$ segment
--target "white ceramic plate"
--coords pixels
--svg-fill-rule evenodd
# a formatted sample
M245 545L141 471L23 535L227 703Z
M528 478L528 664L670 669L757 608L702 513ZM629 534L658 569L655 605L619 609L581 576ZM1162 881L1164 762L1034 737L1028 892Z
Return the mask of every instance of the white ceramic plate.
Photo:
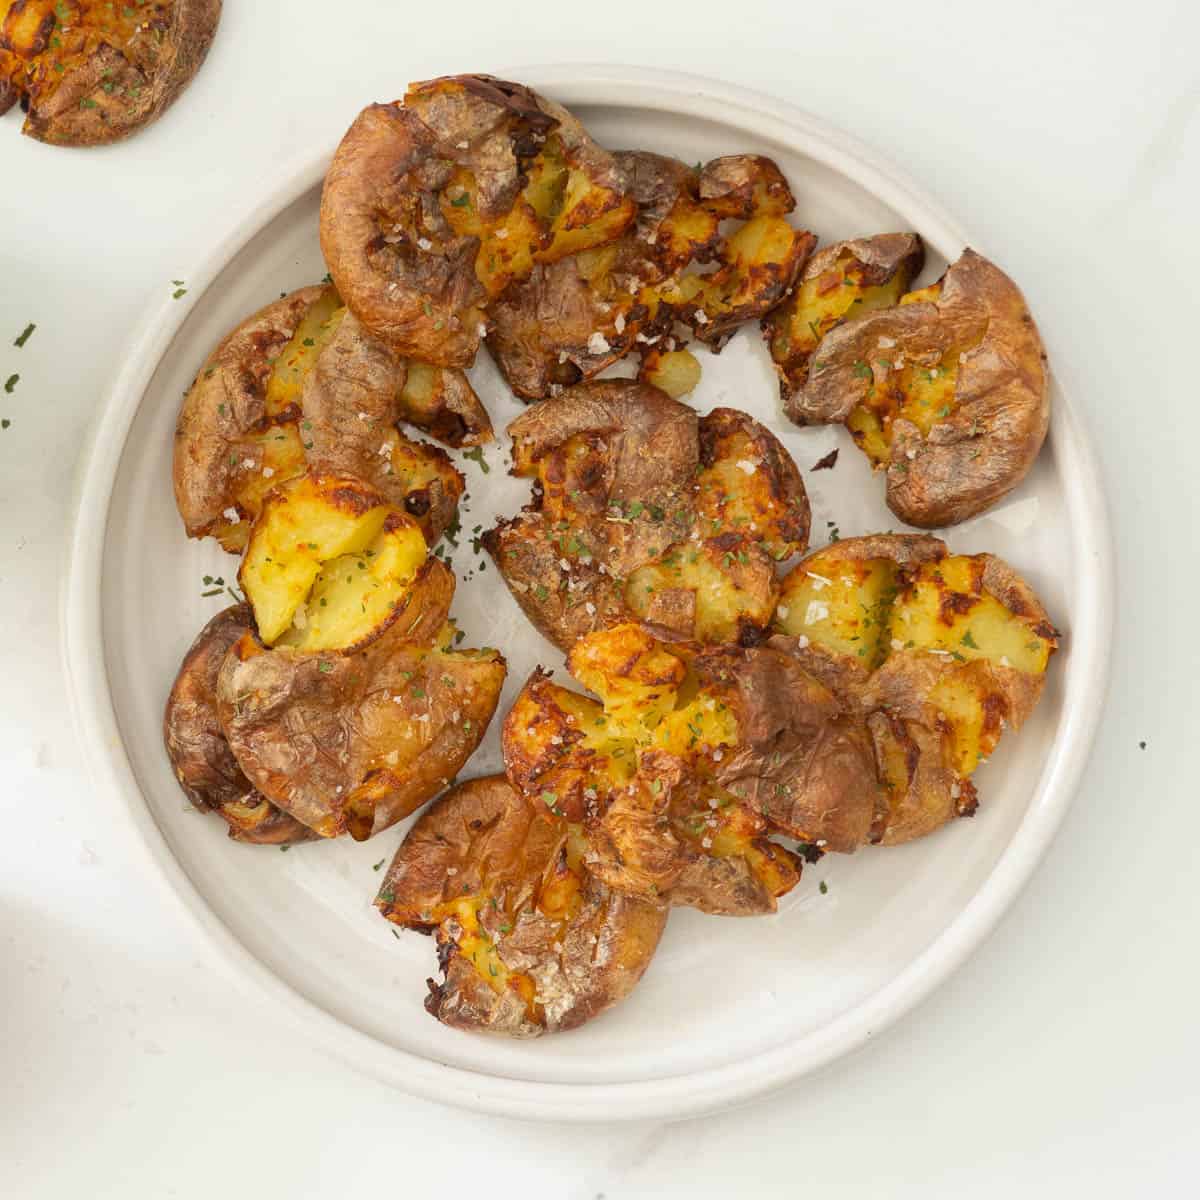
M978 775L981 811L914 845L827 858L807 872L774 917L738 920L674 912L653 966L629 1001L578 1031L527 1043L457 1033L434 1022L422 1009L426 976L436 973L432 941L412 934L397 939L370 905L381 875L373 867L400 843L402 826L360 846L344 840L280 851L229 842L220 821L191 811L172 777L161 745L161 709L181 656L203 623L227 601L200 598L204 574L233 578L237 564L213 545L186 541L171 498L172 434L179 400L209 349L228 328L278 294L323 276L316 228L320 183L331 147L282 185L246 181L262 195L187 274L189 295L154 312L130 348L96 430L84 474L66 598L66 652L81 734L100 780L118 792L173 891L245 977L259 983L277 1009L301 1020L306 1038L415 1094L498 1113L564 1120L677 1117L727 1106L809 1071L858 1045L912 1007L981 941L1031 872L1063 815L1088 749L1104 690L1112 592L1107 525L1094 464L1077 412L1056 388L1051 437L1029 479L995 511L950 532L953 548L1000 553L1029 579L1066 635L1036 717ZM572 67L517 75L572 108L605 145L665 151L692 162L731 152L762 151L776 158L797 191L797 220L825 240L897 229L918 229L930 250L924 279L934 279L966 243L960 231L888 166L833 128L777 102L709 81L657 72ZM692 402L702 411L723 403L747 409L779 434L806 473L818 546L835 520L843 536L893 527L881 487L840 429L797 430L781 417L775 383L756 329L747 328L716 359L703 354L704 378ZM511 663L502 712L536 662L559 667L562 658L526 625L493 570L470 550L470 531L525 502L528 485L505 477L506 446L488 450L489 474L465 461L470 496L454 561L461 581L454 611L472 643L500 645ZM519 410L483 354L472 376L499 429ZM466 773L481 774L499 768L497 722ZM834 471L808 469L835 444L845 449Z

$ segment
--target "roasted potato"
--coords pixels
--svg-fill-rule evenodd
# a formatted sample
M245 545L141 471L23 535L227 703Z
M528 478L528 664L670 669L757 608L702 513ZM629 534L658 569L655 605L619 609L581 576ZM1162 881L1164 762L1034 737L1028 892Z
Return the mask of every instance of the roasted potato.
M239 638L224 659L217 683L218 714L235 757L255 787L277 805L326 838L347 832L362 841L401 819L449 785L477 747L496 708L506 672L504 658L494 650L449 650L449 628L435 638L433 631L444 621L453 590L453 577L438 559L429 559L422 570L413 622L394 623L385 634L355 654L308 653L285 646L269 649L251 633Z
M924 246L916 233L902 233L847 240L822 249L808 261L791 295L764 318L762 328L779 379L785 411L796 423L807 424L802 407L796 399L808 380L813 351L829 331L849 318L877 309L896 305L924 264Z
M644 383L616 380L580 385L556 399L533 406L512 423L514 474L535 478L534 502L516 518L502 522L482 538L519 605L539 630L566 651L586 633L635 616L699 641L752 643L765 636L778 595L773 560L802 550L808 542L809 508L800 473L774 437L745 414L721 408L702 418Z
M402 927L436 934L443 982L430 981L426 1009L445 1025L525 1038L575 1028L627 997L648 966L667 920L666 906L610 890L586 867L584 842L578 828L553 815L542 805L528 802L499 775L464 782L437 800L411 828L391 864L375 902L384 917Z
M253 628L250 609L245 605L235 605L221 612L205 626L186 655L167 700L163 723L165 747L173 770L186 796L201 810L214 811L228 823L230 838L245 842L276 845L304 841L316 836L309 828L274 806L250 784L232 753L218 719L216 705L216 683L221 664L230 646Z
M270 304L227 335L200 370L180 409L175 438L174 479L176 502L190 537L214 536L232 553L244 549L250 526L272 488L303 473L307 467L361 477L416 519L431 546L455 517L464 481L442 450L409 439L394 427L399 420L415 424L457 446L491 438L490 422L462 373L405 363L368 336L346 312L333 288L318 286L298 290Z
M321 245L335 284L360 322L402 355L443 366L470 366L486 327L489 302L536 266L613 241L635 219L635 205L623 175L610 154L595 144L569 112L522 86L481 75L465 75L412 84L403 102L370 105L359 115L341 142L326 178L321 207Z
M574 677L600 697L600 702L554 684L540 671L530 679L505 720L502 738L507 777L527 798L586 828L589 867L616 890L728 914L768 913L799 878L800 858L770 839L778 832L823 848L851 850L868 839L885 810L866 726L782 651L760 647L701 650L688 643L663 642L644 626L625 624L584 637L571 652L568 665Z
M697 359L676 347L671 331L677 321L689 324L697 337L718 349L740 322L761 316L785 294L815 243L811 234L794 231L782 217L795 206L789 188L774 163L760 156L729 156L693 170L678 160L644 152L625 151L615 154L639 210L636 225L613 243L535 269L527 280L510 288L491 308L487 345L514 393L529 400L554 395L563 387L589 379L636 348L645 354L644 378L676 398L695 388L701 371ZM721 220L738 219L747 222L729 237L722 237ZM697 268L712 264L716 270L702 274Z
M898 305L849 319L823 335L803 390L794 397L794 416L807 423L842 421L876 468L887 470L887 504L902 521L922 528L957 524L987 508L1023 480L1041 448L1049 422L1048 382L1041 340L1021 293L1008 275L969 248L936 284L902 296Z
M933 831L954 816L973 813L977 800L970 778L979 761L992 753L1004 728L1017 728L1027 718L1041 694L1047 663L1057 645L1057 634L1031 588L1005 563L991 555L951 555L942 541L925 535L878 535L841 541L807 557L783 580L776 621L783 634L769 644L791 656L866 720L873 740L878 774L887 792L887 813L872 838L892 845Z
M22 132L42 141L62 146L89 146L115 142L135 132L160 116L192 79L206 57L221 15L221 0L145 0L124 4L87 0L0 0L0 114L20 100L27 113Z

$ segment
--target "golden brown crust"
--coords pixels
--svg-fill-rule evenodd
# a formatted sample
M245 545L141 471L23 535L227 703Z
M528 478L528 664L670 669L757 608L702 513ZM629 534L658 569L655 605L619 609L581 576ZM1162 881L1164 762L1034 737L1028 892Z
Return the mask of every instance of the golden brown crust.
M219 722L216 709L216 683L222 661L229 647L252 628L252 616L247 605L235 605L219 613L205 626L185 656L166 703L163 722L164 741L170 763L183 791L198 809L216 811L229 825L229 836L236 840L261 844L288 844L314 838L311 830L277 808L253 788L236 761Z
M429 628L444 621L450 587L442 587L443 601L423 603L413 622L395 621L387 633L357 654L305 654L283 648L267 651L252 637L241 638L226 657L217 682L218 713L234 753L253 784L273 802L327 838L347 831L358 841L374 835L410 813L450 783L478 745L495 710L505 675L504 658L494 651L451 653L428 648ZM450 574L438 559L430 559L424 571L431 582Z
M906 523L926 528L956 524L984 510L1022 481L1037 456L1049 426L1049 404L1045 358L1040 337L1023 297L1011 278L969 248L946 272L937 298L912 302L847 321L826 335L817 351L822 368L811 373L797 407L807 422L842 421L887 383L897 361L932 369L958 355L953 406L924 433L913 421L899 415L891 424L887 490L887 505Z
M20 97L29 108L23 132L39 140L57 145L81 147L111 143L135 132L159 117L193 78L207 54L221 15L221 0L164 0L132 6L89 0L13 0L0 23L0 112Z
M173 476L176 503L189 537L207 536L234 501L234 494L244 475L261 473L263 452L250 435L267 427L266 390L274 360L287 345L302 317L326 290L322 285L301 288L265 306L226 335L206 360L181 406L175 433ZM280 424L294 424L299 414L280 414Z
M542 807L527 803L500 775L463 783L437 800L409 831L386 875L375 905L393 923L427 932L436 929L444 981L430 985L426 1008L439 1020L454 1027L526 1038L575 1028L626 997L646 970L666 923L666 906L614 893L593 876L570 850L568 825Z

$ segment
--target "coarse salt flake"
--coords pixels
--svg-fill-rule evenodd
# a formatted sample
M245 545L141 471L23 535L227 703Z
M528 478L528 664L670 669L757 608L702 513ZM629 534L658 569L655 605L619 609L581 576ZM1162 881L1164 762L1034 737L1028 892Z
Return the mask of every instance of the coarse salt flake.
M746 459L740 459L735 462L736 467L748 475L752 475L756 472L758 464L753 461Z
M623 333L626 326L626 319L623 313L618 313L614 320L614 326L615 332L619 335Z
M788 606L780 604L777 609L777 613L781 620L786 620L790 610Z
M275 472L274 469L268 466L264 466L262 469L262 476L266 478L272 478Z
M228 521L232 523L238 522L240 518L237 509L232 506L223 511L222 516Z
M600 331L595 331L590 337L587 344L588 352L596 355L608 352L611 348L610 344L604 335Z
M423 236L417 239L417 246L423 251L428 251L432 249L432 242Z
M829 610L828 605L821 601L814 600L809 602L806 611L804 624L809 625L828 619L829 615Z

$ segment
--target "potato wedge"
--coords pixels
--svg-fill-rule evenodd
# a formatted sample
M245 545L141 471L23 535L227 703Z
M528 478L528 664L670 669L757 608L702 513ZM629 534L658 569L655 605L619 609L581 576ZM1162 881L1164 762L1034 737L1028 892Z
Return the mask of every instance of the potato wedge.
M164 744L174 773L188 799L201 811L214 811L227 823L229 835L234 840L257 844L286 845L316 837L310 829L274 806L251 785L236 761L218 720L215 694L219 670L229 647L252 629L251 611L247 605L235 605L220 612L205 626L185 656L166 703L163 722Z
M83 147L118 142L158 118L190 82L206 57L221 15L221 0L154 0L133 5L87 0L16 0L0 6L0 113L20 100L27 113L23 133L54 145Z
M499 775L462 783L435 802L410 830L392 862L375 902L381 913L398 926L436 934L444 982L431 985L425 1008L443 1024L524 1038L574 1028L627 997L648 966L667 920L666 906L612 892L589 872L579 831L540 806L528 803Z

